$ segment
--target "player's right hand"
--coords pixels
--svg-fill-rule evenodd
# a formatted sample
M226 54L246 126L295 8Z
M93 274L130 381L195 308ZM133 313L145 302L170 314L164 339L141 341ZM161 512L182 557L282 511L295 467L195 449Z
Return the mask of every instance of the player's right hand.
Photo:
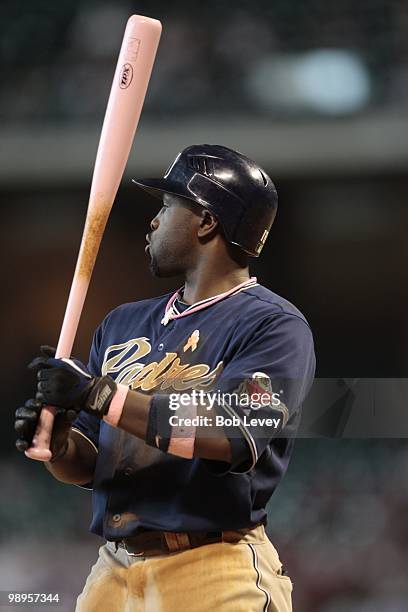
M23 406L17 409L15 413L15 430L18 436L16 443L16 447L19 451L23 452L30 447L37 427L41 410L44 404L37 399L28 399ZM76 416L76 412L71 410L59 410L56 414L52 433L51 444L52 460L64 452L67 445L70 429L72 422Z

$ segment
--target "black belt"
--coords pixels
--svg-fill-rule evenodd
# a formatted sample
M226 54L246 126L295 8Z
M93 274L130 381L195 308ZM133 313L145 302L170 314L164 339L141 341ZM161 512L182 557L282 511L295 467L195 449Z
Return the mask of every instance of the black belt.
M232 531L200 532L176 532L154 531L146 531L134 536L127 537L115 542L116 550L123 547L129 556L149 557L172 553L195 548L206 545L221 542L238 542L247 533L255 528Z

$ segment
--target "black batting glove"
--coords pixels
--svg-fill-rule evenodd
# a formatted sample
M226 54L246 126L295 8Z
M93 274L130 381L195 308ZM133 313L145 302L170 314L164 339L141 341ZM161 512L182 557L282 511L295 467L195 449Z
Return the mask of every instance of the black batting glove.
M116 383L108 376L98 377L93 377L84 364L75 359L58 359L50 355L53 350L51 347L41 347L43 355L35 359L29 364L29 368L37 372L37 390L36 399L43 403L77 413L82 410L101 418L107 413L112 399L117 389Z
M17 409L15 413L15 430L18 436L16 443L16 447L19 451L23 452L31 446L34 434L37 427L39 418L43 405L38 399L30 399L25 402L24 406ZM54 422L50 448L52 455L51 462L64 453L68 444L69 433L72 422L76 416L76 412L71 410L62 410L57 411Z

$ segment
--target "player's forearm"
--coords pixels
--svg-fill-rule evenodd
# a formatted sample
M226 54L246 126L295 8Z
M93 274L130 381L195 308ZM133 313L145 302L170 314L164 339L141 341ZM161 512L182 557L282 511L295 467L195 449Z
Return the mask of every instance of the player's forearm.
M231 463L231 450L229 441L218 427L216 435L212 436L210 430L215 420L211 412L203 408L203 416L209 417L207 421L209 424L204 427L197 427L194 445L194 456L201 458L222 461ZM146 435L151 401L151 397L142 393L134 391L128 391L121 415L118 424L120 428L144 440L146 439Z
M69 484L85 484L92 481L96 463L97 453L93 447L86 439L81 437L77 432L71 431L66 452L63 455L52 462L45 463L47 470L59 481Z

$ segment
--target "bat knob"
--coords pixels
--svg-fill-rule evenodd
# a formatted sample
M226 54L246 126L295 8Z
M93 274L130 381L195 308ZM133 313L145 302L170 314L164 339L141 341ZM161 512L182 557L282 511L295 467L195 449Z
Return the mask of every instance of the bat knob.
M47 462L51 460L52 454L50 450L48 449L44 449L31 447L25 451L25 454L28 458L33 459L38 461Z

